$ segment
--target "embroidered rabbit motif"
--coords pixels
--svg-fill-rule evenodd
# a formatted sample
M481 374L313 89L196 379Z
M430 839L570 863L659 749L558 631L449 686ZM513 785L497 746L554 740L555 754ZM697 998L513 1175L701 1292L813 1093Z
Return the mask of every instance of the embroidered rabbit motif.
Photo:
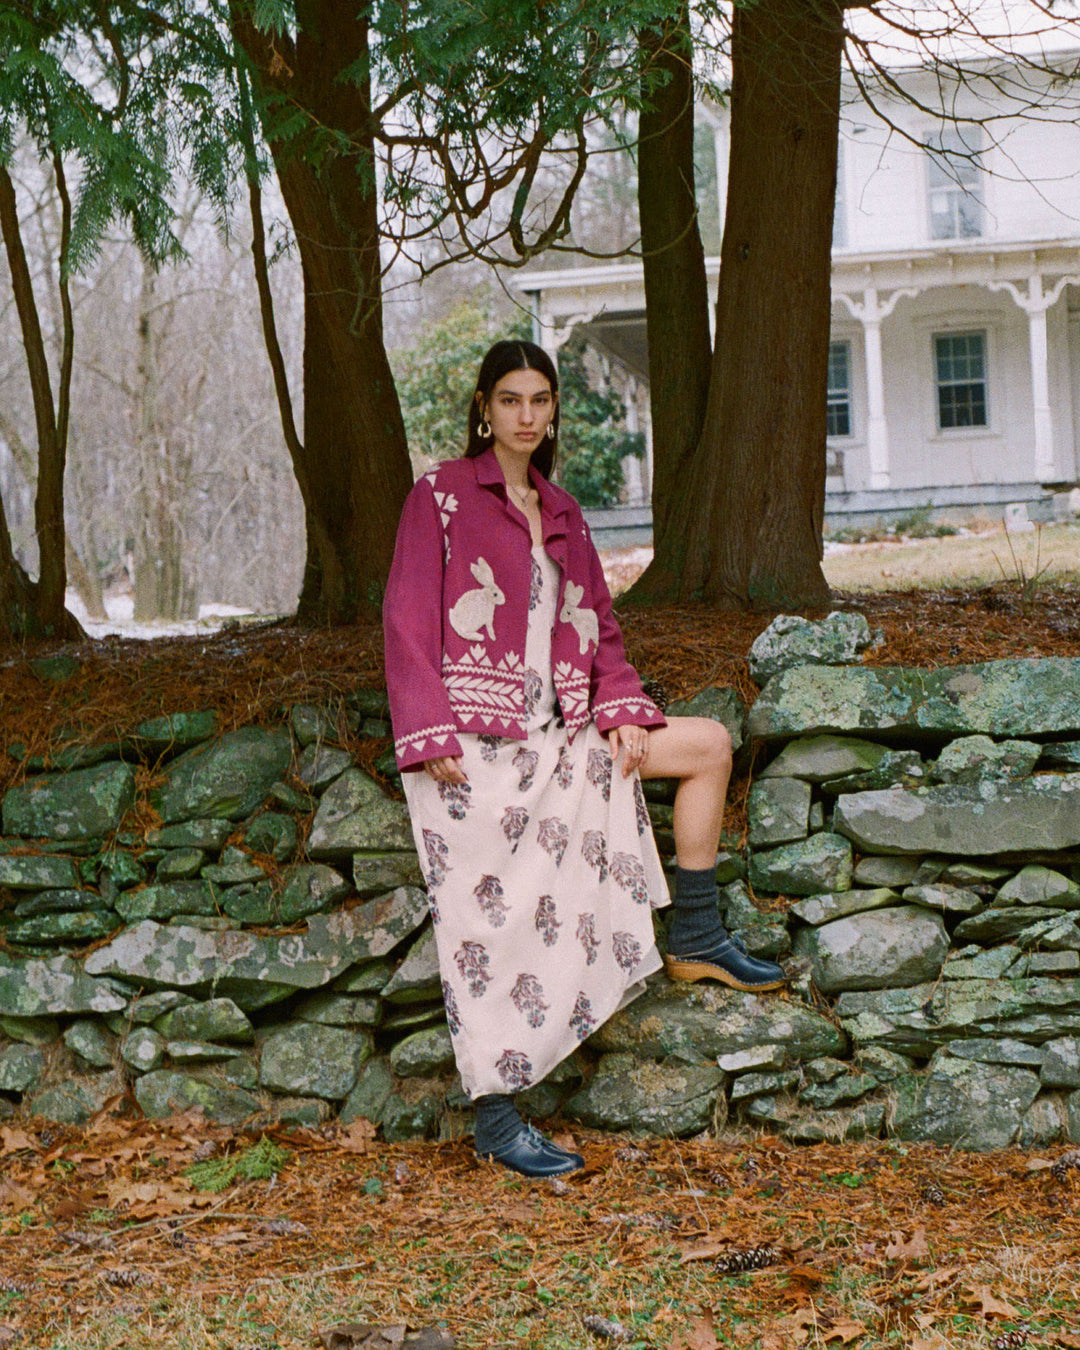
M463 593L450 610L449 621L456 633L468 642L480 639L482 629L486 628L489 639L495 639L494 616L496 607L505 603L505 595L495 582L491 565L481 556L470 568L473 575L480 583L480 587Z
M588 608L582 609L578 608L584 594L584 587L568 581L565 588L563 604L560 613L560 622L572 624L578 636L581 654L585 654L591 644L598 646L599 630L598 619L594 610Z

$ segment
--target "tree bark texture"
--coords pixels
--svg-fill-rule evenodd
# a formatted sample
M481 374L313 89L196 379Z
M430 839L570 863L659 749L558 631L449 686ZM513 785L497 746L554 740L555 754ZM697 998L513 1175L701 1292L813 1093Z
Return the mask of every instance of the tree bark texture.
M758 0L734 7L729 175L710 392L704 427L690 470L681 477L671 509L684 530L683 555L668 562L677 579L667 598L701 600L720 608L778 610L826 605L830 594L820 567L826 462L826 399L830 306L831 241L836 179L843 17L841 0Z
M15 560L5 522L0 540L0 571L6 573L0 581L0 631L11 637L81 635L82 629L65 608L66 575L63 500L65 445L59 431L47 356L20 228L14 184L6 167L0 166L0 226L9 265L13 295L25 352L37 433L37 482L35 498L35 529L38 548L38 580L32 583ZM70 379L69 336L65 333L64 370Z
M412 482L403 422L383 339L378 207L370 91L362 72L368 59L368 29L364 11L327 0L297 6L299 26L295 40L258 32L239 5L234 8L235 34L251 61L262 96L282 95L312 119L310 132L286 139L276 135L272 118L267 123L269 144L301 257L305 295L303 473L298 474L308 522L308 560L297 616L304 623L337 624L378 616L401 507ZM348 151L328 144L330 132L348 138ZM340 77L346 67L355 73L347 80ZM309 153L320 137L319 155Z
M692 70L693 46L687 5L661 27L641 33L639 41L652 73L663 80L649 95L639 120L638 185L646 308L654 469L652 491L654 561L625 599L640 603L669 596L684 566L685 522L682 518L679 488L687 473L702 430L709 392L711 348L704 253L698 225L694 175L694 92Z

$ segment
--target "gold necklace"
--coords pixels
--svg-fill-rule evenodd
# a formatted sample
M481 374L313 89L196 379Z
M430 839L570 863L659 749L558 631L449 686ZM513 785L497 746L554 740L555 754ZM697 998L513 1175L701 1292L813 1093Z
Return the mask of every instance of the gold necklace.
M532 488L528 487L523 491L517 487L517 485L510 484L510 486L520 502L523 510L527 509L529 502L529 498Z

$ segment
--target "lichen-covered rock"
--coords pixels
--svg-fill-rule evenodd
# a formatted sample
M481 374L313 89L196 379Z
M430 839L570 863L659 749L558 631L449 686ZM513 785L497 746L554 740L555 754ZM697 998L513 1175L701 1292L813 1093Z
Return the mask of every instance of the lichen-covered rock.
M286 1025L271 1033L262 1044L260 1062L260 1084L267 1089L292 1095L315 1096L334 1101L345 1098L355 1085L360 1066L373 1054L373 1040L369 1032L309 1023Z
M455 1063L453 1046L449 1029L445 1026L436 1026L413 1033L397 1043L390 1051L390 1066L394 1073L401 1077L430 1077L451 1071Z
M284 873L284 883L277 897L276 911L282 924L291 924L312 914L329 909L351 893L350 885L337 871L325 864L301 863L288 867Z
M853 856L850 842L835 833L821 832L806 839L768 850L756 851L750 857L749 878L753 890L801 896L843 891L850 888L853 869Z
M196 848L206 850L218 850L224 845L233 828L231 821L215 817L191 819L148 831L145 842L148 846L172 849Z
M797 778L771 778L754 783L748 795L749 842L754 848L804 839L808 835L811 792L809 784Z
M0 852L0 886L15 891L61 890L78 888L79 878L74 861L68 857L41 855L17 855Z
M1080 1037L1072 1036L1056 1038L1045 1042L1041 1047L1042 1062L1039 1075L1045 1088L1064 1088L1069 1089L1080 1088Z
M22 1093L34 1087L40 1080L45 1070L45 1056L40 1050L23 1045L15 1044L0 1048L0 1091Z
M157 864L155 872L156 883L164 883L189 880L197 878L206 861L206 855L201 849L187 848L168 851ZM139 917L155 917L148 915L142 915Z
M780 1099L761 1098L751 1103L747 1113L749 1120L773 1129L783 1137L799 1144L839 1143L877 1137L882 1133L885 1117L885 1104L880 1101L860 1101L851 1106L839 1106L830 1110L809 1111L790 1098Z
M992 905L978 913L964 919L954 928L953 939L961 943L974 942L995 943L1011 938L1019 938L1033 925L1041 921L1050 921L1061 917L1061 911L1039 906Z
M815 734L895 730L957 737L981 732L995 737L1064 736L1080 732L1080 659L1044 658L1028 660L1008 660L942 668L801 666L784 672L771 681L750 711L750 731L753 736L771 738Z
M165 824L207 816L238 820L252 813L266 798L273 784L286 772L291 758L291 742L287 731L279 728L242 727L184 753L165 767L166 783L151 795L151 800Z
M159 755L186 749L210 739L217 731L218 715L215 709L170 713L138 723L133 735L135 741L146 751Z
M832 828L854 842L858 849L883 853L949 853L968 856L1071 849L1080 843L1080 774L1041 776L1019 782L985 782L977 786L942 785L913 790L895 789L843 795L837 799Z
M100 1023L89 1019L79 1019L70 1025L63 1034L63 1042L87 1064L94 1068L107 1068L112 1066L116 1059L118 1050L116 1038Z
M998 890L995 900L995 904L1009 904L1045 906L1061 909L1080 910L1080 886L1058 871L1041 865L1032 864L1024 867Z
M952 1041L947 1048L948 1053L956 1057L982 1063L1004 1064L1028 1068L1037 1072L1041 1070L1044 1058L1042 1049L1011 1037L977 1037L972 1039Z
M441 984L434 929L428 926L421 934L382 991L382 998L391 1004L410 1004L428 1001L440 996Z
M414 852L355 854L352 861L354 886L357 893L363 898L382 894L402 886L424 886L418 857Z
M294 818L279 812L266 811L254 817L246 826L243 837L245 847L253 853L265 854L280 862L286 861L294 855L298 844L298 827ZM393 889L388 886L384 890Z
M961 887L946 885L915 885L904 888L903 898L912 904L935 911L944 915L959 916L969 916L980 912L985 908L986 902L983 897L974 892Z
M310 744L302 751L297 765L296 774L300 781L308 790L318 793L327 787L354 763L352 756L348 751L323 744Z
M757 774L758 780L779 777L795 777L814 784L874 770L887 753L887 747L879 743L859 738L828 735L801 736L785 745Z
M80 964L66 956L17 960L0 953L0 1013L23 1018L54 1014L120 1011L126 1007L128 998L120 993L111 981L91 978Z
M938 976L949 948L949 938L940 915L905 905L849 915L814 928L802 929L794 941L795 954L810 956L816 986L825 993L898 987L921 984Z
M341 1124L348 1124L357 1119L365 1119L376 1123L380 1121L384 1109L394 1091L395 1079L385 1058L374 1058L367 1061L361 1069L356 1084L342 1105L338 1117Z
M996 742L988 736L980 734L961 738L948 743L940 753L931 773L932 781L973 785L984 781L1020 779L1030 776L1043 748L1033 741L1009 740Z
M165 1039L150 1027L136 1027L123 1040L120 1053L123 1061L137 1073L148 1073L160 1067L165 1058Z
M357 852L413 851L414 845L407 809L403 803L391 801L374 780L360 769L352 768L342 773L323 795L314 819L308 843L308 851L311 858L335 860Z
M59 1123L76 1125L85 1123L101 1110L108 1098L116 1092L118 1085L112 1071L82 1075L58 1086L48 1087L26 1100L24 1105L28 1113Z
M164 926L148 920L131 927L87 958L85 969L91 975L118 975L155 987L164 986L199 991L214 989L251 1011L253 997L269 984L270 1002L282 996L277 990L314 989L326 984L355 964L390 952L423 922L428 913L425 893L409 888L402 889L346 911L310 916L306 932L273 937L238 931L209 932L182 925Z
M811 926L819 926L850 915L892 907L899 903L897 891L884 887L874 889L853 889L836 893L828 893L801 899L790 906L789 915Z
M620 1129L683 1138L696 1133L712 1124L718 1098L722 1097L726 1074L715 1066L672 1063L658 1064L638 1061L627 1054L602 1057L592 1080L565 1103L566 1114L588 1126L609 1129Z
M780 672L809 663L840 665L860 660L860 653L873 644L874 638L864 615L837 611L820 621L810 621L798 616L778 615L754 641L747 656L751 677L760 685L764 685Z
M697 1063L767 1044L785 1045L792 1061L843 1053L847 1043L845 1034L826 1018L805 1005L788 1000L742 993L712 984L675 984L664 981L657 984L633 1003L616 1014L590 1037L590 1046L603 1052L627 1052L657 1060L670 1056Z
M735 689L725 686L712 686L701 690L688 699L671 701L666 710L673 716L693 716L709 718L724 725L730 735L733 754L738 754L746 740L747 709L745 704Z
M1036 1042L1080 1033L1080 978L1037 977L1025 979L984 979L946 980L899 989L841 993L835 1006L844 1028L856 1043L871 1041L922 1058L957 1038L1008 1037Z
M301 1001L294 1010L295 1017L300 1020L340 1026L377 1026L382 1016L381 1002L377 995L365 994L346 994L327 990L318 992Z
M167 920L180 915L216 915L219 911L219 891L207 880L189 880L150 885L138 890L126 891L115 900L117 910L125 921L130 924L149 919Z
M384 1137L388 1142L401 1142L412 1139L431 1137L435 1133L439 1118L444 1109L444 1096L424 1080L412 1079L399 1084L399 1090L391 1094L385 1102L379 1117Z
M921 865L921 859L894 855L890 856L867 855L859 859L855 866L853 874L853 884L857 887L880 888L902 888L916 883Z
M115 911L97 907L75 911L53 912L20 919L6 925L3 931L5 939L13 945L56 944L77 944L92 941L108 935L120 927L120 919Z
M147 1117L164 1118L199 1108L215 1124L237 1125L258 1113L260 1104L258 1098L244 1090L217 1084L197 1076L170 1070L155 1070L137 1079L133 1089L137 1102Z
M897 1099L889 1133L902 1140L946 1144L977 1152L1004 1148L1017 1141L1025 1114L1035 1100L1040 1087L1038 1075L1026 1069L1009 1066L980 1064L945 1053L936 1054L925 1074L896 1080L892 1087Z
M230 998L215 998L206 1001L186 1004L164 1014L154 1022L154 1029L168 1040L223 1041L248 1041L254 1038L254 1029L248 1017Z
M55 841L77 841L99 839L117 829L124 814L134 802L135 788L134 768L128 764L111 762L92 768L33 778L9 790L3 800L2 815L4 831L9 834Z

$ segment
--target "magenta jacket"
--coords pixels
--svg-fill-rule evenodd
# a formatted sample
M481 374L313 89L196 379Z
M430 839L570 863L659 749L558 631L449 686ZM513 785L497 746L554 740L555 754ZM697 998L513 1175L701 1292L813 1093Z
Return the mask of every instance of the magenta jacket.
M397 761L402 770L417 769L428 759L461 754L458 731L524 740L524 661L531 575L531 541L527 519L508 496L499 463L490 449L476 458L444 461L417 480L404 505L384 601L385 663ZM544 547L561 572L559 604L552 640L552 673L560 707L570 738L592 719L602 732L621 725L662 726L666 719L643 691L639 677L628 661L599 561L578 503L564 490L530 469L531 482L539 492Z

